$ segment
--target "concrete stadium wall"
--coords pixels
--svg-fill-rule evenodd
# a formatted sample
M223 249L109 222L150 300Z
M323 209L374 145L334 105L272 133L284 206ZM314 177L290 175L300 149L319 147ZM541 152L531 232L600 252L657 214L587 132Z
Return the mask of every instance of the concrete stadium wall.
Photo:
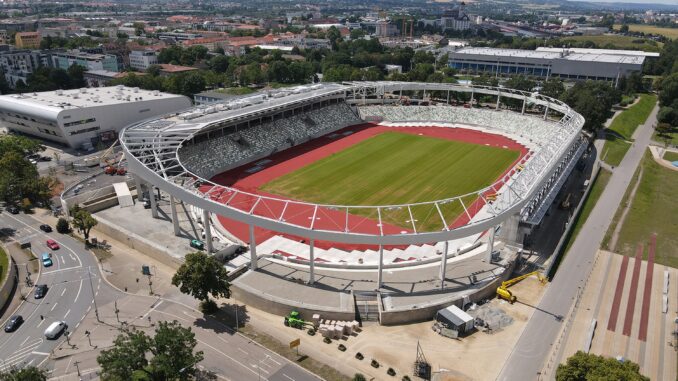
M291 310L298 311L303 319L310 320L313 314L320 314L323 319L340 320L352 321L355 320L355 304L351 302L351 308L347 310L333 309L323 308L319 306L307 305L299 301L282 299L271 295L262 294L260 290L252 289L238 285L232 284L231 287L232 296L240 302L266 312L282 316L288 315ZM354 299L352 293L350 298Z
M9 254L9 252L5 250L7 254L8 258L8 263L9 267L7 275L0 286L0 310L2 310L9 301L12 293L18 281L17 276L18 272L16 264L13 259Z
M379 299L379 316L380 324L385 325L393 325L408 324L432 320L438 310L454 305L463 309L464 296L454 296L447 300L444 299L437 303L420 308L413 307L387 311L383 310L381 296ZM475 291L467 295L470 303L476 303L482 300L494 297L497 287L512 275L517 260L512 260L501 276L484 285Z
M133 249L137 250L154 259L162 262L176 269L184 262L181 259L170 254L167 249L159 246L153 242L97 216L98 224L93 228L93 232L101 232Z

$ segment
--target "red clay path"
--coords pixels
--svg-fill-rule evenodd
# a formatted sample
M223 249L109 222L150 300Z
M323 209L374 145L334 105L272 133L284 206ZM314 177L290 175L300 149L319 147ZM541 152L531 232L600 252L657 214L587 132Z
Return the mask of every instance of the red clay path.
M648 260L647 264L644 289L641 313L641 317L639 331L638 339L642 341L647 341L647 336L649 317L649 312L651 300L653 272L656 244L656 234L653 234L650 239L650 242L648 250Z
M609 320L607 329L614 332L616 328L622 295L629 261L629 257L624 256L622 261L613 299L612 307Z
M626 336L630 336L631 332L637 295L640 270L643 254L643 245L639 243L637 250L631 282L629 295L628 299L624 324L622 333Z
M515 165L526 161L529 154L527 148L513 140L503 136L462 128L418 127L388 127L368 123L349 127L272 155L264 159L228 171L211 178L215 183L228 186L254 194L272 196L284 200L288 198L263 192L259 188L270 181L358 143L372 136L388 131L393 131L441 138L520 151L520 157L498 178L504 181L515 172ZM310 228L325 230L343 231L347 223L350 231L374 234L378 234L379 228L375 217L369 218L328 208L319 208L313 220L313 207L302 204L289 204L285 209L285 202L265 200L255 205L256 197L238 194L234 197L229 191L210 196L237 208L258 215L278 219L282 214L285 221ZM244 242L249 242L248 225L219 215L219 220L228 231ZM334 247L346 250L363 250L374 247L369 245L353 245L316 241L315 245L320 248ZM282 234L255 227L255 239L258 244L277 234ZM382 227L384 234L395 234L412 230L384 223ZM466 207L472 218L485 204L481 198ZM467 223L469 219L465 213L456 218L450 225L457 226ZM250 174L258 162L262 168ZM302 240L303 237L286 236L295 240ZM208 187L202 187L202 191L207 191Z

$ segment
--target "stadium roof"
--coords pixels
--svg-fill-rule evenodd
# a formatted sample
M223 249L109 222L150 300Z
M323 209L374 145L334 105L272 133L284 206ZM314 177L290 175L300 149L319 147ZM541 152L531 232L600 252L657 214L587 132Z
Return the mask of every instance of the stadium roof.
M566 49L562 48L542 47L538 47L535 51L552 52L557 52L559 53L565 50L574 53L595 54L618 55L638 56L651 57L659 57L660 54L656 52L649 52L633 50L600 49L578 48L568 48Z
M121 86L110 86L106 87L85 88L72 90L59 90L36 93L26 93L0 96L0 102L7 104L16 104L34 107L39 106L47 108L56 108L60 109L93 107L123 103L133 102L138 98L142 98L142 100L165 99L184 96L160 92Z

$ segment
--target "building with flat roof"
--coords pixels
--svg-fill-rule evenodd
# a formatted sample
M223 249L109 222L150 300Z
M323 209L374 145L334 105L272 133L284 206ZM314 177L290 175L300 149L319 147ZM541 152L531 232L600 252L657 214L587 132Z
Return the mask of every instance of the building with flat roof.
M40 33L36 32L17 32L15 35L15 46L20 49L38 49L40 46L41 38Z
M144 71L148 69L152 65L158 64L158 60L156 51L150 50L146 50L140 51L141 50L136 50L129 53L129 64L132 69L140 71Z
M568 80L604 80L616 82L620 77L627 76L632 73L641 71L646 55L632 53L632 51L625 51L598 49L588 49L581 51L571 49L535 50L504 49L475 47L466 47L449 52L449 66L458 70L466 70L479 73L485 72L497 76L504 76L521 74L542 77L556 77Z
M53 66L57 68L67 69L74 64L82 66L87 70L96 70L119 71L116 55L89 53L78 50L71 50L64 52L59 52L52 54Z
M115 136L124 126L149 118L185 109L191 106L191 100L185 96L113 85L112 87L87 88L71 90L60 90L37 93L29 93L0 96L0 124L12 130L52 141L75 148L91 148L108 137Z

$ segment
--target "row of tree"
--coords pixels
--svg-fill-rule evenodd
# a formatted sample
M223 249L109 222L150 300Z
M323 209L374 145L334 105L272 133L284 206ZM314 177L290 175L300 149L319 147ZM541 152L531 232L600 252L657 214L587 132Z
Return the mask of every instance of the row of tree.
M44 148L36 141L22 136L10 135L0 135L0 199L9 204L20 205L27 208L37 202L46 202L51 196L51 190L56 180L52 177L40 177L35 165L29 161L28 156L41 152Z

